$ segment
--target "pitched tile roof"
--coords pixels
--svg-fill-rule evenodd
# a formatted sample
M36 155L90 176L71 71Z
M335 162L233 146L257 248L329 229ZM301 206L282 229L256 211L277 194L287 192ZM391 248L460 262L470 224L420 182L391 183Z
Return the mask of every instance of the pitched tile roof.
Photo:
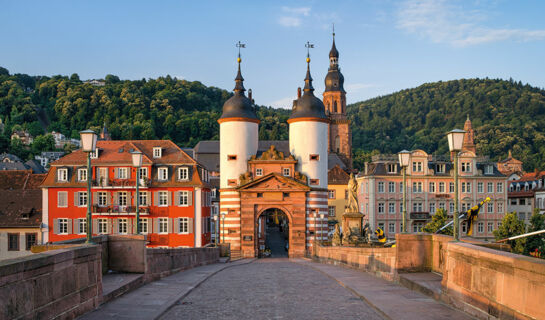
M19 189L15 190L2 190L0 193L0 227L39 227L42 220L42 193L40 189L36 189L26 190Z
M328 184L331 185L347 185L350 178L350 176L344 170L339 167L341 166L336 165L336 166L329 170L328 173Z
M39 191L39 186L46 176L46 174L33 174L31 170L10 170L8 171L0 171L0 190L23 190L38 189Z

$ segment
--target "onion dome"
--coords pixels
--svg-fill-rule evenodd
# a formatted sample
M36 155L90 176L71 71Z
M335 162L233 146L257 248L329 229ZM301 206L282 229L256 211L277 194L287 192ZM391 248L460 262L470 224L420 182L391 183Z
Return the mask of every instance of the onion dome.
M223 112L219 120L230 118L242 118L259 121L255 112L254 107L250 99L246 97L244 93L245 89L243 85L244 80L241 73L240 62L241 64L241 59L239 56L237 60L238 64L238 72L235 81L234 95L225 102L223 106Z
M336 48L334 36L335 35L333 32L333 42L332 47L329 54L330 60L330 65L327 74L325 78L325 91L340 91L345 93L344 86L344 77L340 71L340 67L338 65L338 61L339 53Z
M332 47L329 53L329 57L332 58L337 58L337 60L339 56L339 52L337 51L334 38L333 37L333 42Z
M325 113L325 107L322 101L313 94L314 89L312 85L312 78L310 72L310 59L311 58L307 57L307 72L306 74L304 91L303 95L297 98L294 103L291 115L287 122L289 122L295 119L304 118L314 118L323 119L324 121L328 121L328 118Z

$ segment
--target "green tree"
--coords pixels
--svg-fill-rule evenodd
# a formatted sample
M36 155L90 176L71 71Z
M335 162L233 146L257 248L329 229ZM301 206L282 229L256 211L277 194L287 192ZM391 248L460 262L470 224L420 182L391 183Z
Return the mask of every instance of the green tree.
M46 134L48 135L42 135L38 136L34 139L32 144L31 147L32 151L34 154L38 154L42 152L43 151L54 151L55 149L55 141L52 135L50 134Z
M114 75L108 74L105 78L105 83L108 84L115 84L119 82L121 82L120 81L119 77Z
M0 76L7 75L5 76L9 76L9 72L8 69L1 67L0 68Z
M506 214L502 220L501 225L499 228L493 231L496 240L500 240L519 235L525 233L525 226L524 221L518 219L516 212L512 212ZM519 239L511 240L506 242L511 246L513 252L523 254L526 241L525 237Z
M433 233L437 232L437 231L448 223L448 217L446 211L443 209L437 209L436 213L432 216L432 221L425 225L422 230L425 232L429 233ZM442 234L451 235L453 235L453 229L452 225L440 231Z
M524 251L526 255L533 251L539 248L542 253L545 252L545 234L539 234L532 236L526 238L526 242ZM530 220L530 225L528 229L528 232L540 231L545 229L545 215L540 214L538 208L536 208Z
M10 147L10 153L11 153L16 155L23 160L29 160L31 155L29 148L23 144L21 140L17 138L11 140Z

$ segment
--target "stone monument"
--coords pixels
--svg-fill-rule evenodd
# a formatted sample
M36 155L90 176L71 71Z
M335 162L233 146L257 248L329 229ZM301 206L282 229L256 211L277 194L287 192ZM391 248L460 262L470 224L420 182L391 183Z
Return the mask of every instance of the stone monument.
M362 226L363 214L359 212L359 208L357 198L357 183L353 173L352 173L349 180L348 187L348 205L342 217L343 233L343 244L355 244L361 242L365 242L362 236Z

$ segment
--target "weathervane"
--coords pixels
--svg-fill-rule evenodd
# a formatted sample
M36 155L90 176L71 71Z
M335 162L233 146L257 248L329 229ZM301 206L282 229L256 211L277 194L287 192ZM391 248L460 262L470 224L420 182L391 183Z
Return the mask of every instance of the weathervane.
M241 59L240 50L241 48L245 48L246 44L244 44L239 41L238 42L236 45L236 46L238 49L238 59L237 59L240 64Z
M332 24L333 26L332 28L333 30L332 34L334 39L335 35L335 32L334 23Z
M308 40L306 44L305 45L305 46L307 49L307 63L311 62L310 61L310 49L313 48L314 48L314 44L311 44Z

